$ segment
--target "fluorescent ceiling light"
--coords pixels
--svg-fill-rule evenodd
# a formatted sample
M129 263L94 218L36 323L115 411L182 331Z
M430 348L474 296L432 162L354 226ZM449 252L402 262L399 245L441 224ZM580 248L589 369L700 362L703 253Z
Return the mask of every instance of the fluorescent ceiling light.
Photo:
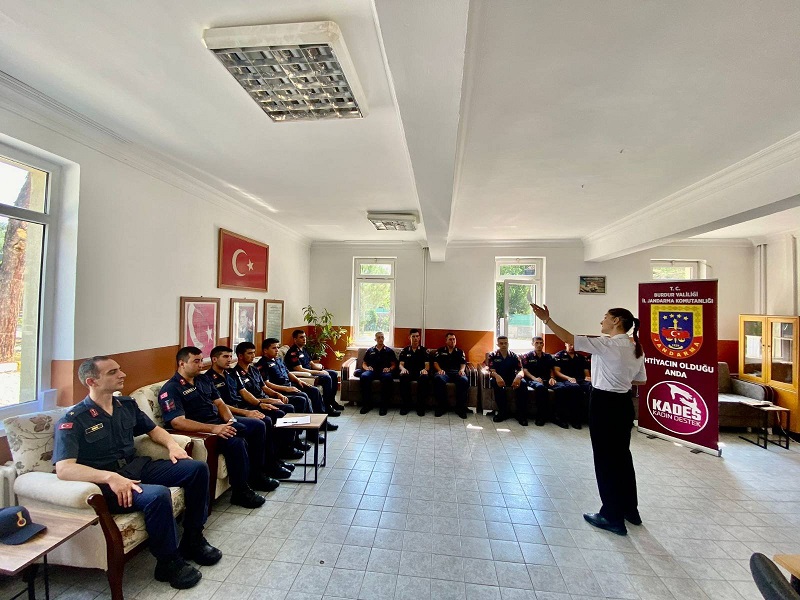
M368 112L363 92L338 25L330 20L317 22L217 28L204 30L203 41L238 83L274 122L346 118L363 118Z
M415 231L418 220L416 213L397 213L369 212L367 217L379 231Z

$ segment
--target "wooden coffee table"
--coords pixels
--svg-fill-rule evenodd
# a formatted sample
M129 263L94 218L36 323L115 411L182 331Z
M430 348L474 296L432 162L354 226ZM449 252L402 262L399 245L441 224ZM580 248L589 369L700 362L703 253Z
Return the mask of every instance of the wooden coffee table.
M27 582L27 588L13 597L18 597L27 591L29 600L35 600L35 579L38 568L37 560L42 557L45 588L45 599L49 600L49 584L47 562L47 553L59 546L88 527L97 523L99 518L92 512L88 511L82 514L32 508L28 510L34 523L46 525L47 529L39 533L25 543L17 545L0 544L0 573L12 576L24 571L23 580Z
M323 454L321 463L319 460L319 434L327 421L328 414L290 413L286 416L291 418L305 416L310 417L310 423L285 426L277 429L285 429L304 430L308 432L313 431L317 434L313 442L313 462L309 463L306 457L302 463L292 463L298 466L303 466L303 479L292 478L281 480L283 482L308 483L318 483L318 467L326 467L327 448L327 444L323 444ZM314 467L314 479L307 479L307 469L312 466ZM306 438L308 441L308 433Z

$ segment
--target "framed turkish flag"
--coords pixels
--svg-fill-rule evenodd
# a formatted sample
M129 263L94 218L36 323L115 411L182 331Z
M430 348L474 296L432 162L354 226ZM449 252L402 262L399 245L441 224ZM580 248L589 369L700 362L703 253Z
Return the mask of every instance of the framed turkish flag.
M180 297L180 347L191 346L199 348L204 358L208 358L212 349L216 346L219 334L220 314L220 298L195 297Z
M259 291L268 291L268 276L269 246L248 238L220 228L219 233L218 272L218 287Z

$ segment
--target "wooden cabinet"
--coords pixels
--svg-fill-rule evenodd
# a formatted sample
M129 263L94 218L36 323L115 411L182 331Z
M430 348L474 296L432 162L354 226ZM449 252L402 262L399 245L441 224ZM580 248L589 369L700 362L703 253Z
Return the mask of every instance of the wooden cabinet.
M748 380L767 385L776 390L777 404L792 410L791 429L795 432L800 432L800 408L798 404L798 329L800 325L800 316L740 315L739 326L739 377L744 380Z

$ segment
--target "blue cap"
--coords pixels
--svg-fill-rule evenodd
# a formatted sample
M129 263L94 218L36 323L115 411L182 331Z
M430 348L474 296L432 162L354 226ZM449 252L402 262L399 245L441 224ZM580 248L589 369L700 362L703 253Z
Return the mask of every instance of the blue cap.
M25 507L19 506L14 506L0 510L0 542L10 545L16 545L24 543L40 532L46 529L45 525L37 524L32 522L29 511Z

